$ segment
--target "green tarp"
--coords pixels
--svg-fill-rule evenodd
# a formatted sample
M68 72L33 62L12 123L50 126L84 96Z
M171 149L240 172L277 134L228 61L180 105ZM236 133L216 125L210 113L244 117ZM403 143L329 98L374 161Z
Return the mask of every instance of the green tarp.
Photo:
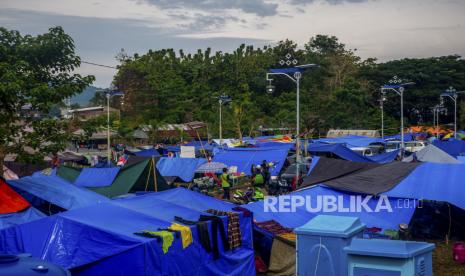
M130 192L143 191L162 191L170 188L164 179L159 173L155 166L155 161L151 158L144 158L138 162L127 165L122 168L111 185L103 187L87 188L105 196L111 198L126 194ZM80 170L64 166L59 168L57 174L61 177L73 183L80 173ZM154 177L154 170L155 168L156 181Z

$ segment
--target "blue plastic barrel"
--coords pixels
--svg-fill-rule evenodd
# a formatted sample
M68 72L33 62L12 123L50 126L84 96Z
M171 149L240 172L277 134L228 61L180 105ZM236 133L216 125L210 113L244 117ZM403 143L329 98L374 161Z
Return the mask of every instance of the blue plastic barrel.
M17 276L31 275L32 276L38 275L55 276L67 276L71 275L69 271L56 265L33 257L29 254L12 255L8 254L0 254L0 275Z

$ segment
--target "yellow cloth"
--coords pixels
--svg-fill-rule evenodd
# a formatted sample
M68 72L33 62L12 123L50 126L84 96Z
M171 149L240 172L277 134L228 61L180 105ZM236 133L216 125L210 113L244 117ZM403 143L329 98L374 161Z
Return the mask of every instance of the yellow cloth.
M296 240L296 234L294 233L281 233L283 234L279 234L278 236L288 240L293 241L295 242Z
M162 239L162 249L165 255L167 253L172 244L174 240L174 234L168 231L151 231L145 230L142 232L147 233L153 235L160 236Z
M181 234L183 249L187 248L193 241L192 235L190 227L182 225L175 223L173 223L169 228L169 229L182 232L181 233Z

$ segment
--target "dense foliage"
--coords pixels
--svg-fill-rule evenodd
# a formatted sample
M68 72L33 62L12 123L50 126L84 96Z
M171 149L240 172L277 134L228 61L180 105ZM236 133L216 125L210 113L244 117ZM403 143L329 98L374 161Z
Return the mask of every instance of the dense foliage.
M72 74L73 70L80 66L80 58L75 55L73 39L65 33L61 27L52 28L46 33L38 36L22 35L18 32L0 28L0 169L6 154L19 154L19 158L38 159L49 153L54 153L64 148L68 140L67 124L60 120L43 117L43 113L48 115L52 107L60 103L65 99L81 91L94 80L93 76L82 76L78 74Z
M213 135L218 134L218 96L225 93L233 98L232 106L224 109L224 128L229 136L247 135L259 126L270 127L293 127L295 123L295 86L287 77L274 77L275 92L271 95L265 92L267 69L283 67L278 63L288 52L301 63L317 63L321 67L303 74L301 89L302 132L311 135L323 134L329 128L380 129L379 87L396 75L406 80L413 81L418 84L407 90L405 98L406 124L432 124L431 107L438 103L440 92L452 85L458 89L465 88L465 61L458 56L418 59L406 59L377 64L375 59L363 60L334 37L316 35L300 49L293 41L282 41L273 47L255 48L251 46L241 45L233 53L213 52L208 48L193 54L185 54L182 50L177 53L173 49L151 50L144 55L120 56L121 65L115 78L115 85L125 93L123 112L123 125L135 126L141 123L178 123L196 120L207 122ZM399 130L399 98L393 92L385 104L386 116L386 126L392 133ZM452 122L452 111L446 116L441 116L443 122Z

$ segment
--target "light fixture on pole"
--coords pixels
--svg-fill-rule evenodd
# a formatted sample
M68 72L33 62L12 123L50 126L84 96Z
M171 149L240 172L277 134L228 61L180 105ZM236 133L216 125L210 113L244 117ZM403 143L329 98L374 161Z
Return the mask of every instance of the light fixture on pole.
M404 140L404 131L403 100L403 94L405 90L404 86L413 85L416 83L412 82L405 82L401 79L396 76L394 76L389 82L389 84L381 86L381 93L385 93L389 91L393 91L397 93L400 97L400 101L401 121L401 153L403 157L405 147Z
M219 104L219 134L220 142L220 146L221 148L223 144L222 143L222 106L225 105L229 104L232 102L232 98L231 97L224 94L220 96L219 96L218 100Z
M465 93L465 91L458 91L452 87L448 87L450 88L446 90L440 95L441 99L441 101L444 97L448 97L453 100L454 104L454 137L456 140L457 136L457 102L458 94L463 93Z
M380 107L381 111L381 138L384 139L384 102L387 101L387 96L386 98L385 92L381 91L381 96L379 100Z
M107 163L109 167L111 164L111 156L110 137L110 98L113 96L122 96L125 94L124 93L120 91L105 89L107 90L100 90L95 92L101 92L105 93L106 98L107 102Z
M300 87L300 81L303 72L309 69L320 67L315 64L311 64L297 65L298 63L297 59L293 58L289 52L288 54L286 54L284 59L280 60L279 63L282 66L289 66L285 68L281 68L271 69L266 75L266 79L269 83L266 88L267 93L274 93L275 87L271 83L273 79L270 77L273 75L283 75L287 77L296 84L296 149L296 180L300 179L299 178L299 164L301 163L300 152Z

